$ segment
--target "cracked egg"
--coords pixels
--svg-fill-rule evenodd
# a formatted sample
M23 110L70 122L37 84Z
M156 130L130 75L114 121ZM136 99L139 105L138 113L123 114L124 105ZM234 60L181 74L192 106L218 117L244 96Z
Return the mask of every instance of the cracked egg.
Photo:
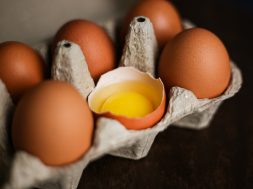
M91 93L88 98L88 103L92 111L99 116L102 116L114 119L118 121L124 125L127 129L138 130L145 129L154 126L162 117L165 111L166 102L165 92L163 84L161 80L153 78L150 74L139 71L132 67L120 67L101 76L100 80L98 81L97 85Z

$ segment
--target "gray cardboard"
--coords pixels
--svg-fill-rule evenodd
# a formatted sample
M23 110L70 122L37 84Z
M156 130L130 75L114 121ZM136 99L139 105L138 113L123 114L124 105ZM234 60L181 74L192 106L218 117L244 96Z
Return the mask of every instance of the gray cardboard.
M222 95L213 99L197 99L191 91L178 87L173 87L168 95L168 107L166 113L159 123L151 128L138 131L136 130L128 130L122 125L118 121L106 118L98 118L96 125L96 129L94 132L94 140L92 145L86 154L78 161L69 165L60 167L56 167L44 165L38 158L22 151L16 152L14 156L8 159L10 163L7 173L9 177L3 184L2 188L7 189L23 189L35 186L46 189L73 189L77 188L82 172L89 163L106 154L111 154L117 156L133 159L139 159L145 157L148 153L153 142L158 133L164 130L173 123L177 122L178 126L181 126L194 129L198 129L207 126L212 116L221 102L237 93L241 87L242 81L240 70L231 61L231 69L232 73L230 85ZM85 98L93 88L94 84L87 69L85 58L77 45L71 42L63 41L58 44L58 49L56 57L53 63L52 78L62 80L69 82L76 87ZM151 23L147 17L144 22L139 23L135 18L131 25L121 62L121 66L132 66L154 74L153 66L155 62L156 50L154 47L156 43ZM6 149L10 147L7 139L6 130L7 115L9 110L12 105L10 97L3 83L0 81L0 91L1 99L0 114L1 118L0 123L0 158L8 157L10 153ZM142 39L132 48L132 40L144 32L148 39ZM131 48L136 49L137 46L139 54L131 53ZM66 47L64 43L70 43L71 47ZM141 66L134 59L140 60ZM147 31L143 31L143 27L147 28ZM147 46L142 47L143 43ZM86 74L84 78L82 74Z

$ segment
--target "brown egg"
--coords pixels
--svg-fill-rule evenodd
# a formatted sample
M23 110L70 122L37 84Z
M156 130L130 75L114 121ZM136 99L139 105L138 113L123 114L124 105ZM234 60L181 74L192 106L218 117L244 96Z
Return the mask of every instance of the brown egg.
M56 46L56 43L62 40L68 40L78 44L81 48L85 56L88 66L91 75L96 82L99 79L100 75L108 71L113 69L115 66L115 51L114 46L112 41L105 31L99 26L89 21L85 20L74 20L69 22L62 26L56 35L54 42L54 46Z
M22 43L12 41L14 42L5 42L0 44L0 78L5 84L10 94L16 103L20 97L29 89L42 81L44 76L44 66L42 58L40 57L38 53L28 46Z
M166 87L169 88L174 86L178 86L190 90L199 98L213 98L222 94L229 84L230 78L230 61L229 56L225 47L218 37L206 29L194 28L185 31L177 35L172 41L168 42L163 51L160 58L159 68L158 69L159 75L162 79Z
M17 150L23 150L37 157L47 165L58 166L71 163L81 158L91 145L93 126L93 118L91 113L85 100L73 86L65 82L55 81L45 81L29 91L20 101L15 112L12 125L12 138L14 146Z
M171 39L178 33L182 31L182 27L180 17L175 7L170 2L162 0L144 0L146 1L142 1L138 2L128 14L125 19L123 23L122 34L122 38L124 38L128 30L129 26L130 23L133 18L137 16L144 16L148 17L151 21L153 25L157 40L160 48L164 46L167 41Z

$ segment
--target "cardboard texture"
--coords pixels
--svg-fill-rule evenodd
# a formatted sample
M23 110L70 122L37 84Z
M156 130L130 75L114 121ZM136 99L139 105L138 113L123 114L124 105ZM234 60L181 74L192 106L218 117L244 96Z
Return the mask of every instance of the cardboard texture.
M136 130L128 130L122 125L118 121L106 118L100 118L97 120L93 143L88 152L78 161L69 165L61 167L53 167L44 165L38 158L22 151L16 152L14 155L10 152L11 146L8 140L6 129L9 125L10 113L13 106L9 95L4 85L4 83L0 82L0 137L0 162L7 167L2 189L22 189L29 188L34 186L45 189L76 189L83 171L90 161L93 161L106 154L133 159L139 159L145 157L148 153L157 134L165 129L173 123L180 127L195 129L205 128L209 123L221 102L237 93L241 87L242 81L240 70L231 61L231 70L232 75L230 84L226 91L219 97L212 99L197 99L191 91L178 87L173 87L168 95L167 110L160 122L151 128L138 131ZM155 71L155 62L157 55L157 44L152 25L148 18L143 17L139 20L137 16L131 23L120 65L123 66L132 66L142 71L150 73L154 75ZM52 78L69 82L86 98L94 87L94 83L89 73L84 56L79 46L71 42L65 41L61 41L58 45L52 67ZM43 55L43 57L47 57L47 46L45 42L37 47ZM114 22L110 21L110 24L106 24L108 31L113 32ZM194 27L189 21L184 22L185 27Z

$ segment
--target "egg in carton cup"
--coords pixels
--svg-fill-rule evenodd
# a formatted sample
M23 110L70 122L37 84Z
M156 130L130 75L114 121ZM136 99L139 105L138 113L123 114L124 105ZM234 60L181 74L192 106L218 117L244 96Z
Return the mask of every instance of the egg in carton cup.
M96 127L92 146L80 160L65 166L55 167L46 165L38 158L26 152L22 151L13 154L7 134L7 126L10 122L10 115L12 114L14 106L6 89L4 83L0 82L1 105L0 108L0 162L6 166L5 170L8 170L3 181L2 188L7 189L21 189L33 187L52 189L73 189L77 187L83 171L89 162L93 161L102 156L108 154L133 159L139 159L145 157L148 153L154 140L158 133L164 130L173 123L176 126L194 129L204 128L208 125L219 105L226 99L233 96L240 89L242 82L241 74L238 68L231 61L231 80L229 85L225 92L219 97L212 99L197 99L195 95L190 91L179 87L172 87L167 96L167 109L161 120L152 127L140 130L129 130L118 121L110 118L102 117L98 118L96 122ZM123 68L119 68L110 72L114 72L121 69L139 74L154 80L155 66L158 51L157 44L152 24L148 18L142 16L134 18L130 25L130 29L126 38L126 42L120 64ZM82 95L86 99L90 93L94 90L95 86L88 69L85 58L80 48L77 44L67 41L62 41L57 44L56 55L52 67L52 78L56 80L65 81L71 83ZM38 46L43 58L48 52L46 43ZM114 28L115 22L109 21L105 26L111 35ZM184 23L185 28L195 27L190 22L186 21ZM101 76L101 84L103 78L108 77L109 72ZM116 82L118 78L112 77Z

